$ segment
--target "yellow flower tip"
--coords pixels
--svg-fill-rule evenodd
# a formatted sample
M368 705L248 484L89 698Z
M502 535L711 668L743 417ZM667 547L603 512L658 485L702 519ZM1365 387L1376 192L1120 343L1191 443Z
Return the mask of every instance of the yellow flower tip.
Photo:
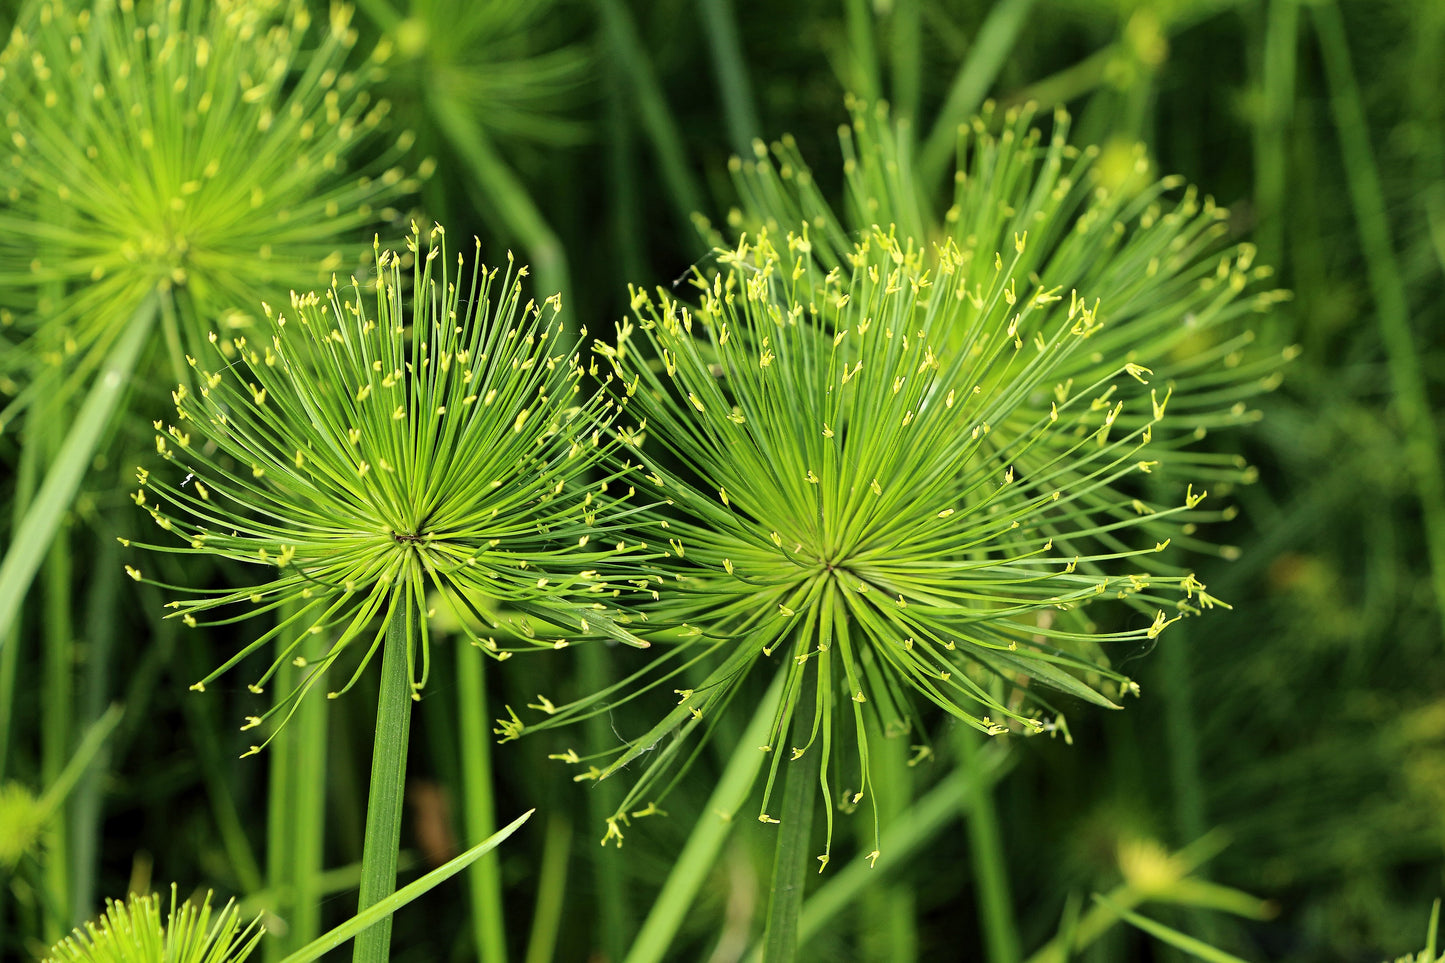
M205 693L205 687L204 682L198 682L189 686L189 691L201 693Z
M130 577L137 582L141 581L143 577L141 572L137 569L129 565L125 565L125 570Z
M780 823L779 819L772 817L766 813L761 813L758 818L759 823L776 825Z
M262 721L261 717L253 716L247 716L245 724L240 727L240 731L247 731L261 725Z
M339 698L340 693L335 691L331 691L326 693L326 699L333 700Z
M874 850L865 857L870 862L870 869L875 867L877 859L879 858L881 854L879 850Z
M262 746L257 745L253 745L249 747L247 751L241 754L239 758L243 759L252 756L259 754L262 750Z
M825 854L817 857L820 863L820 866L818 871L820 875L824 872L829 861L829 856Z

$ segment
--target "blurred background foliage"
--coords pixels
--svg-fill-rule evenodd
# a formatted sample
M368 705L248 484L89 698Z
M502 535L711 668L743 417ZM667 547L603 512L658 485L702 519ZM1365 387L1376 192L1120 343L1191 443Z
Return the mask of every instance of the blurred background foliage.
M476 233L494 264L509 248L532 265L540 295L562 290L574 323L605 334L627 308L627 284L664 285L709 257L695 214L720 227L736 202L727 160L790 132L830 198L842 202L837 127L848 120L843 95L885 100L914 126L928 166L929 133L968 119L984 99L1070 109L1076 142L1121 152L1144 142L1158 173L1180 173L1231 210L1231 234L1252 237L1294 298L1260 323L1265 342L1303 347L1258 425L1218 443L1247 453L1258 481L1230 492L1241 513L1206 535L1240 549L1238 559L1199 558L1199 576L1234 608L1187 621L1126 663L1144 693L1121 713L1075 709L1072 740L997 741L986 747L944 734L933 762L912 769L894 759L890 809L911 832L859 885L844 867L815 880L804 960L1021 959L1108 916L1088 895L1157 899L1151 916L1248 959L1375 961L1419 949L1430 904L1445 888L1445 666L1440 589L1445 585L1445 503L1436 412L1445 389L1445 5L1435 0L696 0L359 0L354 66L393 105L392 126L417 132L411 167L437 162L416 200L416 217L443 221L454 238ZM140 525L123 493L165 395L145 387L96 466L0 660L0 816L39 842L0 854L0 958L26 958L130 887L210 887L294 923L276 874L289 771L324 784L321 899L318 926L350 915L374 703L362 692L323 706L309 723L316 752L294 763L236 758L248 743L232 723L253 710L242 679L186 692L233 642L177 631L151 590L124 585L115 537ZM547 754L645 732L645 718L618 711L584 733L546 734L492 751L495 809L505 819L535 805L539 816L502 848L498 868L511 959L623 960L727 759L708 750L664 804L671 817L638 822L621 851L598 847L611 788L578 786ZM416 709L404 867L439 862L469 841L459 716L478 700L441 672ZM665 959L739 960L758 934L771 858L769 830L743 819L721 850ZM486 675L487 718L544 690L559 702L622 669L633 654L599 650L517 661ZM437 889L396 918L395 959L476 959L467 886ZM113 700L125 714L61 807L36 814L64 759L44 759L41 721L61 690L75 708L74 745ZM1099 925L1080 960L1183 959L1132 927ZM74 666L47 665L40 641L57 599L73 599ZM16 500L18 445L13 431L0 437L0 497ZM15 335L2 331L0 377L19 370ZM1268 904L1243 903L1208 881L1248 891Z

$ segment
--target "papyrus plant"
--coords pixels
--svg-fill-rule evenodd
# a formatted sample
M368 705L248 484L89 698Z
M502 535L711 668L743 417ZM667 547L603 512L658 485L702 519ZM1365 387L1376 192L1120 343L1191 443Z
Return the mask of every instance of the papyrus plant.
M94 371L148 296L159 293L166 342L174 362L226 312L252 312L261 299L316 287L337 270L352 270L366 251L360 230L381 220L382 209L416 186L399 167L374 166L359 177L351 154L380 126L390 107L372 98L363 77L347 72L345 60L356 39L348 8L337 4L319 26L305 3L227 0L211 3L48 0L26 4L0 58L0 102L11 158L0 180L6 206L0 213L1 294L18 330L37 336L36 364L67 367L79 379Z
M356 37L348 7L335 4L319 26L302 0L134 3L130 0L45 0L23 4L0 58L0 112L8 161L0 169L0 322L14 331L16 349L0 368L18 394L0 413L0 429L26 408L43 400L47 417L72 423L62 443L48 424L28 457L50 469L0 565L0 639L11 623L37 567L145 356L168 357L176 381L190 377L183 359L217 325L238 332L259 303L323 285L333 271L355 269L368 252L366 228L396 214L391 205L417 186L393 161L411 145L409 132L389 147L373 143L389 110L345 64ZM358 164L355 150L365 144L369 159ZM75 394L89 392L77 411Z
M719 257L721 268L690 306L665 292L633 294L635 321L621 325L615 346L601 346L630 413L663 452L634 483L667 504L655 513L667 536L667 586L648 612L655 626L670 627L672 643L620 698L660 685L676 691L677 707L593 776L606 776L641 756L647 765L608 830L618 838L629 813L662 795L665 774L686 752L686 740L667 737L707 728L759 662L785 676L783 695L763 751L772 755L759 819L776 822L772 786L784 761L814 768L822 795L849 810L871 796L870 737L914 732L927 752L920 717L940 711L986 733L1060 731L1064 721L1043 688L1111 708L1135 683L1109 666L1109 650L1152 640L1170 623L1215 601L1187 568L1150 571L1141 564L1169 549L1144 531L1130 489L1153 470L1159 428L1169 420L1167 393L1156 393L1126 420L1115 397L1122 384L1148 382L1150 372L1124 359L1087 384L1059 376L1108 328L1103 309L1077 292L1008 300L1021 247L1001 251L981 297L963 289L974 260L954 244L929 251L875 228L830 266L821 263L802 234L745 240ZM1193 510L1203 495L1188 488L1154 517ZM1061 545L1059 532L1081 545L1106 537L1121 547L1084 554ZM593 708L581 699L531 728L555 725ZM529 728L513 718L502 726L509 737ZM1112 609L1096 621L1098 602Z
M578 336L564 335L559 300L523 301L524 268L486 269L477 261L449 263L440 226L424 240L414 232L403 254L377 248L375 285L293 296L288 309L265 309L266 325L248 336L214 337L208 356L194 359L194 386L175 389L176 421L157 425L157 449L169 467L140 473L135 499L169 537L146 548L161 552L218 556L259 566L258 585L242 588L165 587L190 596L170 602L171 614L194 626L226 625L264 613L278 613L276 620L193 687L198 689L275 639L279 653L250 688L258 694L284 661L305 669L296 688L247 721L246 729L280 722L346 657L350 677L328 694L346 692L378 652L383 656L360 903L362 911L393 892L411 703L429 676L431 595L474 629L474 642L503 659L508 653L492 634L507 611L507 639L522 638L524 647L560 648L578 639L607 638L645 647L626 627L627 578L637 576L640 541L623 529L627 498L599 468L613 441L611 398L586 384ZM358 938L358 959L386 959L389 919ZM329 640L323 655L308 661L296 653L314 635Z
M636 574L635 543L619 531L624 511L615 486L593 472L614 442L607 432L613 402L585 385L577 338L563 339L559 301L523 301L524 267L496 270L447 259L440 226L425 241L414 232L403 255L378 247L376 284L294 296L288 310L265 309L266 324L250 336L214 337L209 357L193 358L196 388L176 388L176 421L157 425L156 448L173 469L141 472L134 498L171 537L143 547L160 552L220 556L260 567L261 583L243 588L164 587L192 596L170 602L171 615L193 626L222 624L288 606L289 615L233 654L194 686L199 689L278 637L287 643L250 688L258 692L303 638L325 631L332 642L290 698L249 721L252 728L289 709L356 645L363 653L332 697L349 688L381 646L388 623L406 622L411 689L421 689L429 673L428 592L435 592L486 651L507 658L506 639L520 637L527 647L559 648L572 640L599 636L644 645L624 625L631 617L617 606L617 583ZM515 616L502 643L489 633L501 607Z
M97 921L87 923L51 948L43 963L185 963L240 963L252 954L265 932L258 919L243 927L235 902L229 902L217 913L213 913L208 892L199 906L189 901L178 902L177 888L172 884L169 910L163 923L159 898L153 894L132 896L124 902L108 900L106 911Z
M1126 362L1151 371L1147 387L1135 381L1120 385L1108 404L1124 401L1119 424L1133 431L1150 420L1149 391L1170 396L1171 419L1155 427L1153 484L1113 509L1117 515L1152 514L1156 496L1192 483L1216 497L1189 512L1144 519L1154 537L1196 550L1234 555L1196 536L1197 525L1233 516L1234 508L1221 498L1230 486L1253 479L1254 472L1237 453L1201 446L1207 433L1258 419L1250 400L1280 384L1280 366L1298 351L1261 348L1257 321L1289 293L1264 286L1273 270L1256 262L1253 245L1232 239L1227 210L1176 176L1158 177L1143 146L1080 147L1069 143L1070 116L1055 110L1045 134L1031 105L998 113L992 107L958 131L957 166L949 185L924 182L910 127L891 120L886 106L851 101L851 123L839 128L845 186L843 204L830 204L790 136L769 146L756 141L753 156L730 164L742 203L728 218L732 230L803 231L821 266L843 266L858 237L875 225L892 225L901 241L915 244L926 265L936 269L944 251L954 251L963 261L952 277L963 297L1003 298L1014 311L1039 298L1079 296L1099 305L1100 327L1087 349L1060 360L1054 378L1079 386L1092 384ZM1041 393L1022 401L1017 428L1047 409L1052 398ZM974 351L967 328L945 335L945 351ZM1021 466L1059 454L1048 439ZM1097 544L1119 550L1123 544L1100 531Z

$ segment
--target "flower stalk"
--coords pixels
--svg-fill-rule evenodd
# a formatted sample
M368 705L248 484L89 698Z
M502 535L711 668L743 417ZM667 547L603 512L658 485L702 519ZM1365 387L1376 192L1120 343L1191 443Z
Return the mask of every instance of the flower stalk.
M393 612L387 627L383 653L362 862L358 914L391 895L396 889L396 872L404 798L406 765L413 692L410 685L412 653L413 608L407 607ZM357 963L387 963L389 951L392 918L389 914L355 938L353 961Z

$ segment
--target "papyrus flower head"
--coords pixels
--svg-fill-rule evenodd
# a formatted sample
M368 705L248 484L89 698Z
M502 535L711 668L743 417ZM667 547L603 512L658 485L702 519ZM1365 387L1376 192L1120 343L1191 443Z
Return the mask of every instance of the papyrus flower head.
M1020 249L996 251L985 286L960 294L975 259L952 243L925 253L912 243L876 229L826 267L802 235L747 240L719 257L721 268L692 307L665 293L634 293L635 321L620 328L616 346L603 346L632 413L670 456L635 483L671 508L658 512L670 538L662 567L674 577L649 612L653 625L673 630L652 669L652 686L671 679L679 704L595 777L639 759L648 764L609 831L653 794L685 743L664 737L706 728L760 662L787 679L766 745L774 777L780 765L815 765L823 795L849 809L870 795L869 734L920 733L919 718L928 705L986 733L1061 731L1062 719L1046 689L1107 707L1137 687L1109 665L1109 649L1148 642L1179 617L1214 602L1188 570L1151 571L1142 564L1169 551L1142 529L1126 489L1152 472L1159 426L1169 421L1167 390L1121 405L1120 386L1148 382L1149 373L1123 358L1088 384L1063 376L1107 329L1102 307L1078 292L1007 299ZM1161 517L1193 510L1202 495L1187 487ZM541 722L550 727L589 709L585 699ZM1119 547L1082 554L1062 541L1089 545L1106 536ZM794 742L799 710L811 720L811 736ZM770 822L771 775L759 818ZM1100 604L1110 609L1103 627L1094 619ZM505 734L526 731L513 719Z
M636 572L637 543L618 530L626 494L594 471L609 447L610 399L585 387L577 341L566 340L556 298L542 305L522 298L523 267L499 272L447 259L439 226L425 243L414 232L403 255L378 248L375 288L296 295L286 312L267 310L265 329L194 360L196 389L176 388L177 420L157 427L156 449L174 468L141 474L135 499L174 540L145 547L166 552L211 554L260 566L265 578L255 587L198 591L195 598L168 603L174 614L191 625L234 622L232 609L288 614L196 685L197 689L277 637L290 646L252 688L259 689L306 635L324 633L330 644L280 710L312 688L353 643L364 651L343 691L355 681L399 612L413 628L412 686L421 688L429 671L428 595L434 592L471 627L480 646L505 659L507 638L521 637L524 647L562 647L574 640L600 636L645 646L626 629L615 582ZM503 608L513 615L503 643L490 634ZM403 290L403 261L411 262L411 290Z
M829 203L790 136L770 146L755 141L753 156L731 162L742 205L730 217L731 229L803 233L815 258L825 269L844 265L858 239L877 225L889 227L937 273L942 252L954 252L960 262L948 277L960 298L1004 300L1011 315L1040 300L1078 295L1099 303L1099 327L1086 348L1060 360L1054 378L1077 386L1093 384L1125 363L1150 371L1148 388L1122 383L1111 404L1133 396L1118 416L1120 426L1134 431L1149 421L1148 390L1171 395L1171 419L1155 427L1154 478L1212 489L1215 497L1196 511L1147 520L1154 536L1205 551L1219 550L1194 536L1198 524L1232 516L1234 510L1221 497L1231 485L1251 480L1255 473L1237 453L1208 450L1198 443L1211 431L1257 420L1251 399L1281 383L1281 366L1298 351L1261 348L1257 322L1289 293L1267 287L1272 270L1256 263L1253 245L1229 239L1228 211L1177 176L1158 177L1144 146L1080 147L1069 143L1070 117L1062 108L1054 113L1048 135L1038 127L1032 106L997 113L992 107L958 131L958 162L949 185L923 182L910 128L890 119L886 104L851 102L852 122L840 128L846 196L840 208ZM977 350L969 329L938 333L941 353ZM1041 392L1022 400L1017 428L1047 410L1051 396ZM1157 506L1152 492L1140 491L1119 513L1149 513ZM1059 450L1045 439L1023 462L1056 458Z
M323 285L334 271L351 269L367 253L365 228L395 214L388 206L415 186L389 159L410 146L411 134L358 174L354 152L382 123L389 110L344 63L356 37L347 7L336 5L318 26L302 0L218 0L206 3L46 0L26 4L0 56L0 114L7 163L0 163L1 320L39 338L33 355L46 367L71 363L84 378L151 292L163 291L163 325L173 361L225 312L253 310L260 301Z
M112 963L118 961L153 963L240 963L252 954L265 932L258 919L243 927L234 900L213 915L209 892L199 906L189 901L179 903L175 885L171 889L170 908L163 924L157 895L132 896L124 902L107 900L106 912L96 922L89 922L53 946L42 963Z

